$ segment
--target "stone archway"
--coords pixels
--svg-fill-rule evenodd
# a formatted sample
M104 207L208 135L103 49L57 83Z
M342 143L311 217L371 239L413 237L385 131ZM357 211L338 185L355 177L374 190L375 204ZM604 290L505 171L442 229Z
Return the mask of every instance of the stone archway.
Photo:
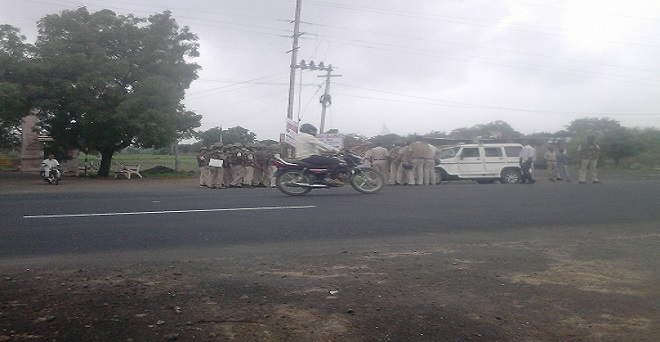
M44 157L44 146L43 142L39 141L39 134L34 129L38 122L38 117L34 115L30 115L25 117L21 125L22 133L21 163L19 169L21 171L39 171Z
M23 121L21 126L22 130L21 164L18 170L27 172L40 171L42 162L45 158L46 143L54 140L46 135L40 135L36 128L39 121L36 115L28 115ZM77 167L78 150L69 150L65 156L56 156L61 165L62 171L73 170Z

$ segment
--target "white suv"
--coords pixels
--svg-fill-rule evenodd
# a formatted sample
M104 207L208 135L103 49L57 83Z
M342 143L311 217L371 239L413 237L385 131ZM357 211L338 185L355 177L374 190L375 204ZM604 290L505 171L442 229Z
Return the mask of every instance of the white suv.
M481 184L493 183L498 180L503 183L519 183L522 178L519 163L519 155L522 145L509 143L496 144L492 143L482 143L478 144L466 144L449 147L439 148L439 162L436 166L436 171L439 181L458 180L474 180Z

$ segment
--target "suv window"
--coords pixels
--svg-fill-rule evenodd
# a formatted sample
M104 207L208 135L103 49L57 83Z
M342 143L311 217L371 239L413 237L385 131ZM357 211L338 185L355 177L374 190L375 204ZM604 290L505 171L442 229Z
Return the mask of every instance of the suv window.
M518 157L522 148L521 146L506 146L505 148L505 152L508 157Z
M480 157L478 148L464 148L462 152L462 153L461 157L464 158L468 157L469 158L476 158Z
M455 157L457 152L457 148L443 148L439 151L438 156L442 159L451 158Z
M495 148L491 147L489 148L485 148L485 156L488 157L503 157L501 148L497 147Z

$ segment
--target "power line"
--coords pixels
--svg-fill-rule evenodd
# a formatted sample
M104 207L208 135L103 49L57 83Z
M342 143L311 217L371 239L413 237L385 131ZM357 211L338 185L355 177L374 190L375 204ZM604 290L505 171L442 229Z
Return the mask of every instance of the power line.
M336 82L337 84L345 87L359 89L383 94L394 95L406 98L435 102L435 105L450 107L479 108L488 109L532 113L555 114L590 115L615 116L660 116L660 113L615 113L593 112L560 111L553 110L533 109L527 109L521 108L486 105L462 102L441 100L425 97L380 90L365 87L357 86ZM354 94L342 94L346 96L359 97ZM382 100L377 98L371 98L369 99ZM429 103L423 103L421 104L429 105ZM419 103L417 102L408 102L411 103ZM368 98L370 97L360 97L362 98Z
M452 45L464 47L475 48L493 51L518 54L523 55L573 62L593 65L597 65L641 71L650 72L660 72L660 70L654 70L643 68L637 68L626 66L603 63L590 61L573 59L569 58L540 54L503 49L482 46L470 44L434 40L430 39L413 36L380 32L368 30L364 30L339 26L319 24L309 24L316 26L349 31L354 32L360 32L385 36L387 38L392 38L392 37L419 41L423 43L432 43L446 45ZM316 34L306 34L309 36L322 35ZM337 38L341 40L345 38Z
M489 57L485 57L454 53L437 51L419 48L404 47L399 45L377 43L354 39L346 39L344 40L355 43L337 42L339 44L368 48L405 54L413 54L418 57L421 51L426 56L457 60L463 62L467 61L467 58L478 59L471 61L477 63L501 66L511 68L531 70L535 70L544 72L568 75L578 77L583 77L586 75L577 75L576 73L590 74L594 76L622 77L633 80L607 78L605 77L596 77L599 79L620 82L645 85L658 86L657 84L647 82L660 82L660 79L653 79L620 75L616 75L598 72L579 69L571 69L555 66L550 66L534 63L519 62L514 65L500 59ZM370 46L366 44L384 45L385 47ZM406 49L405 51L397 50L397 48ZM538 68L547 68L545 70ZM548 69L557 69L555 70L546 70Z

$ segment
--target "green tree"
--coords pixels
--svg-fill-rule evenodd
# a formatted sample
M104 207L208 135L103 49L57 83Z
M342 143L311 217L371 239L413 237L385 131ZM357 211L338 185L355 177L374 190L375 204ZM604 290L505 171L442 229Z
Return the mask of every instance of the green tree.
M247 144L255 141L256 135L248 130L240 126L229 128L224 130L220 127L214 127L202 132L200 131L195 133L195 138L203 145L208 147L218 142L222 142L224 144L231 144L236 143Z
M652 169L654 169L660 166L660 130L653 128L647 128L641 129L637 128L633 129L634 135L634 142L640 147L640 151L630 160L641 165L644 165Z
M259 141L261 143L267 145L265 146L275 145L279 144L279 142L274 140L268 139Z
M581 118L573 121L568 125L566 127L566 132L575 139L583 140L588 136L593 136L597 138L601 137L610 131L623 128L617 120L606 118Z
M470 128L469 131L472 137L476 137L480 136L483 138L517 138L522 136L522 134L518 132L509 124L501 120L497 120L486 124L482 124L476 125Z
M236 143L246 144L254 142L256 138L256 134L252 133L247 129L240 126L229 128L223 132L223 143L227 144Z
M28 115L31 107L30 103L34 96L35 86L31 84L34 68L29 57L31 46L25 43L25 36L21 35L19 29L9 25L0 25L0 146L6 147L20 145L20 125L23 118Z
M118 15L108 9L90 14L85 7L47 16L38 22L39 34L36 44L36 59L42 67L40 83L49 91L43 93L43 102L39 103L40 115L45 127L58 142L71 146L98 151L102 157L99 175L108 175L113 154L128 146L166 147L180 137L188 135L200 124L201 116L185 109L182 103L185 91L197 76L198 65L188 62L188 58L197 57L197 37L185 27L181 30L168 11L151 16L147 19Z
M612 129L605 132L600 141L600 147L605 158L611 158L614 162L616 168L623 159L632 157L643 151L644 147L636 141L636 137L635 130L622 127L617 129Z
M203 132L201 131L195 132L194 136L199 142L200 140L202 146L209 147L217 142L223 142L222 127L214 127Z

